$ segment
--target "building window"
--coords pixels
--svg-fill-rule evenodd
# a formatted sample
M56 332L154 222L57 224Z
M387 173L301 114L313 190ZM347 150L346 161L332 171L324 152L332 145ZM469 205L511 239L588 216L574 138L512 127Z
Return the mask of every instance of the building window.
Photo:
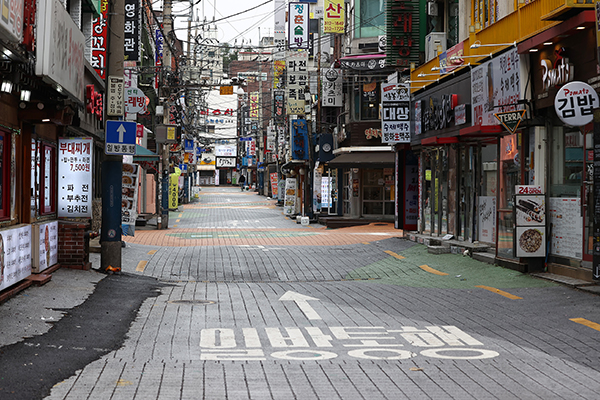
M56 212L57 182L57 156L56 145L38 140L32 138L32 155L31 159L32 165L32 199L31 203L32 213L33 218L37 209L37 215L42 216L52 214Z
M10 218L10 158L11 148L10 133L0 130L0 220L5 220Z
M379 83L372 77L365 77L355 89L355 120L362 120L366 121L379 119L380 88Z
M378 37L380 35L385 35L386 30L385 15L385 2L382 0L360 0L355 2L356 6L355 19L355 31L354 33L356 38Z

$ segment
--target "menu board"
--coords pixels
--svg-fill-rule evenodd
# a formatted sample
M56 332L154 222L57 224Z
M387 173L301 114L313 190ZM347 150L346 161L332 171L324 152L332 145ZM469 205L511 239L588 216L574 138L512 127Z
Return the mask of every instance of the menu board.
M489 243L495 243L496 233L496 197L492 196L478 196L478 237L479 241Z
M137 205L139 173L139 166L136 164L123 163L122 172L122 216L121 220L122 224L122 234L126 236L134 236L135 232L135 225L137 217Z
M93 138L59 138L58 161L58 217L91 217L92 211L92 188Z
M544 257L546 254L546 230L545 226L546 218L546 208L544 194L538 195L517 195L515 200L516 242L516 253L517 257Z
M4 230L0 231L0 290L4 289L26 278L31 275L32 269L31 258L32 254L31 249L31 225L27 225L16 228Z
M549 221L552 225L552 229L550 233L550 253L554 255L582 259L583 237L583 219L580 214L581 203L579 198L571 198L563 197L561 198L549 198Z
M290 215L295 213L296 203L296 178L287 178L285 181L285 189L284 212L285 215Z

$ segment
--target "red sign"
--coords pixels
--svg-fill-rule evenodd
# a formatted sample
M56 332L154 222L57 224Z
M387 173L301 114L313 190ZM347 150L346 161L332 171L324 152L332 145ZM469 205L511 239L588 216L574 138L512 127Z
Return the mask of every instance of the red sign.
M100 15L92 21L93 25L91 41L92 39L92 50L91 65L103 80L106 78L107 45L108 45L107 36L108 31L107 27L108 13L108 0L101 0L100 2L101 10Z
M516 185L515 190L516 188L515 193L518 194L543 194L541 186L533 185Z

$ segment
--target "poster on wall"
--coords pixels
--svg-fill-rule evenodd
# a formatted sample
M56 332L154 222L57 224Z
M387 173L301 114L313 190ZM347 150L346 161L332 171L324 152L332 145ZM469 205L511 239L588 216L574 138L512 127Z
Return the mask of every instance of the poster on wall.
M127 236L134 236L135 232L135 223L138 215L137 208L139 173L139 166L136 164L131 164L123 163L122 182L122 235Z
M516 209L516 223L518 226L533 225L545 226L546 217L545 219L546 210L545 201L545 196L517 196L517 200L515 205Z
M285 181L285 189L284 212L285 215L290 215L295 213L296 205L296 178L287 178Z
M93 143L93 138L59 138L58 159L58 217L92 217L92 167L93 157L92 153Z
M478 240L482 242L495 244L496 240L496 196L479 196L478 201Z
M16 228L4 230L0 231L0 290L7 288L31 275L32 269L31 258L32 260L31 241L32 237L31 232L31 225L27 225Z
M550 234L550 253L554 255L579 259L582 259L583 237L583 219L580 214L580 199L563 197L559 198L550 197L548 207L549 221L552 227Z
M58 220L45 223L32 225L33 241L32 249L33 253L32 258L32 271L36 273L41 272L54 265L58 262Z
M274 173L270 173L270 181L272 193L272 198L274 199L278 199L278 175L275 171Z

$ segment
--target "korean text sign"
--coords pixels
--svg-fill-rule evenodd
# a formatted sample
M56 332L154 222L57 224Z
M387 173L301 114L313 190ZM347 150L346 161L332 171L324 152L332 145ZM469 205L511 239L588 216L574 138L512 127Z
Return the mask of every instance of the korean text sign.
M397 84L381 84L382 120L382 143L410 143L410 98L407 88L397 88Z
M308 38L309 36L309 5L305 3L289 3L289 49L309 49L309 44Z
M93 138L59 138L58 161L58 217L92 217L92 192Z
M344 33L345 12L343 0L325 0L324 7L324 28L323 26L324 33Z

